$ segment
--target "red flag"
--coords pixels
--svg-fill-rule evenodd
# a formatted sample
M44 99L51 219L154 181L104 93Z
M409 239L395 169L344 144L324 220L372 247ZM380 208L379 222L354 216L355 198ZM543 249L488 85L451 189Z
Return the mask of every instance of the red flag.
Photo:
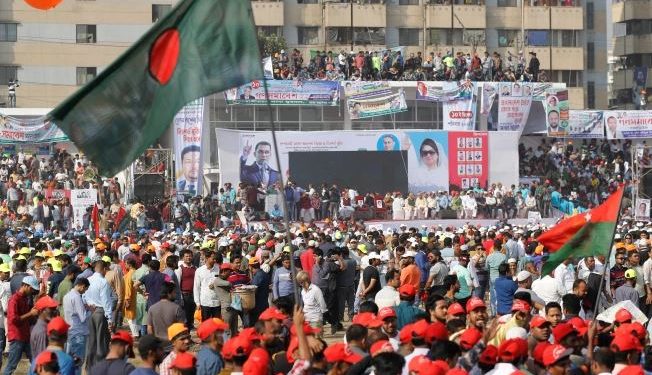
M96 203L93 208L91 216L93 227L94 233L96 238L99 237L99 209Z
M115 230L119 232L118 228L119 228L122 221L126 215L126 210L123 208L125 207L120 207L119 210L116 215L114 222Z

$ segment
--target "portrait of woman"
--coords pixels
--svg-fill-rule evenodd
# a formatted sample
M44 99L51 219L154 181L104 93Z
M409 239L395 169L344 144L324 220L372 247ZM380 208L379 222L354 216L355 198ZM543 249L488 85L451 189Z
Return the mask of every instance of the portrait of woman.
M410 158L408 167L409 169L409 191L418 192L447 189L448 183L448 164L446 155L442 146L432 138L424 138L416 151L416 158Z

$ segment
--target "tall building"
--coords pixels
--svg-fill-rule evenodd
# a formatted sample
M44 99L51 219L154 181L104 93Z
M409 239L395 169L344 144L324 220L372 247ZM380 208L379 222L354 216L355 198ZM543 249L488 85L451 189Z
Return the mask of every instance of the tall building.
M613 49L610 58L612 65L612 77L610 97L610 106L620 109L629 109L637 107L635 103L640 103L641 86L637 86L638 90L634 89L634 72L647 71L647 87L651 87L652 49L652 3L648 0L613 0L611 6L611 17L613 29Z
M352 2L340 2L324 0L287 0L283 1L252 1L253 14L258 29L268 34L283 34L289 48L299 48L307 61L311 51L372 50L403 46L406 54L454 51L471 52L475 49L481 55L486 51L500 53L505 59L511 54L535 52L550 81L566 83L569 88L572 108L605 108L607 101L605 10L604 0L442 0L359 0ZM0 85L6 85L11 78L18 78L17 103L18 107L50 107L57 104L78 87L94 77L142 34L154 22L168 11L177 0L65 0L54 10L42 11L31 8L23 0L0 2ZM1 91L0 98L7 97Z

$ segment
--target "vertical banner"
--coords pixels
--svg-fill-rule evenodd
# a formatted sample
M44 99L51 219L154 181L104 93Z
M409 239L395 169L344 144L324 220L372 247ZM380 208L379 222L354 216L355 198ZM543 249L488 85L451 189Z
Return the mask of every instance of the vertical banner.
M443 130L475 130L475 123L476 101L477 96L475 95L476 87L474 83L470 81L467 81L459 85L460 88L459 93L454 100L443 101Z
M634 69L632 91L633 104L635 105L635 109L639 110L646 105L646 97L647 78L648 66L635 66Z
M555 91L547 92L544 105L546 116L546 123L548 135L552 137L560 136L561 137L565 136L569 133L570 117L568 98L568 90L559 90Z
M175 167L176 187L177 192L193 195L201 195L202 191L201 154L202 129L204 114L204 99L202 98L188 104L179 111L176 115L173 122L174 128Z
M494 102L498 95L498 88L499 84L494 82L483 82L481 97L481 115L487 117L490 115Z
M650 220L650 205L651 203L650 199L646 199L638 198L636 199L635 220L639 220L648 221Z
M408 156L408 183L409 191L414 192L428 192L442 190L448 191L449 185L448 167L449 163L448 158L448 137L447 132L432 132L406 131L406 136L403 141L403 147L407 150Z
M73 189L70 194L70 201L73 213L73 228L78 228L87 229L89 228L83 228L83 220L87 210L97 204L97 189ZM89 213L89 219L90 217L90 211Z
M448 137L450 161L449 162L449 181L450 189L458 191L479 187L485 189L487 188L489 163L488 159L489 155L488 148L488 134L485 132L449 132Z
M528 119L532 101L533 89L532 84L515 82L516 83L500 83L499 88L499 105L498 122L497 131L522 131Z

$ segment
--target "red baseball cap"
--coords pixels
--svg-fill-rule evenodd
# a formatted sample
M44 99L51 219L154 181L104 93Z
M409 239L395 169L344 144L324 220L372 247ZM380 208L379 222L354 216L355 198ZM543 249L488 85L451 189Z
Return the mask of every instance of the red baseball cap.
M466 312L468 313L475 310L476 309L481 307L486 309L486 305L483 300L479 298L474 296L469 299L466 304Z
M233 354L234 349L234 345L237 338L233 337L224 342L223 346L222 347L222 355L224 359L230 360L233 358L234 352Z
M263 311L259 317L259 320L264 321L275 319L280 320L284 320L288 318L288 316L283 313L278 309L274 307L270 307Z
M554 338L555 344L560 344L563 339L569 335L574 333L576 334L578 333L575 329L570 323L566 322L564 323L560 323L555 327L554 327L552 331Z
M394 352L394 348L388 340L379 340L372 344L369 351L372 357L376 356L378 354L385 352Z
M580 336L584 336L588 331L588 326L586 322L582 319L578 317L574 317L570 319L567 322L573 326Z
M412 337L420 338L424 339L426 338L426 334L429 327L429 323L424 319L422 319L415 322L412 326Z
M464 350L469 350L475 346L478 341L482 338L483 334L478 329L474 327L470 327L465 330L459 337L459 343L460 347Z
M636 338L633 334L629 333L625 333L616 335L612 341L610 346L613 351L616 352L639 351L638 352L642 351L642 347L638 338Z
M467 375L468 373L467 371L462 368L456 367L455 367L446 372L446 375Z
M408 364L408 369L411 374L422 375L445 375L449 370L448 364L444 361L439 360L435 361L432 361L423 355L415 356Z
M623 308L620 308L616 313L615 318L615 322L620 323L622 323L631 322L633 318L632 314L627 310Z
M49 364L53 362L57 362L58 360L56 355L53 351L45 350L38 355L35 360L35 366L40 366Z
M197 328L197 334L200 340L204 341L210 337L214 332L219 331L225 331L229 326L219 318L211 318L213 319L208 319L201 323Z
M169 366L170 369L174 368L182 370L190 369L195 368L197 360L195 356L189 352L179 352L176 356L172 362Z
M38 299L34 305L34 309L35 308L40 311L45 309L48 308L57 308L59 304L58 303L58 302L49 296L46 295Z
M111 341L118 340L123 342L129 345L133 345L133 338L131 334L128 331L124 330L119 330L111 336Z
M245 336L239 335L232 339L231 348L233 356L248 356L253 349L253 344L251 340Z
M412 330L413 324L408 324L404 326L403 327L399 333L399 338L400 342L404 344L410 342L412 337Z
M522 300L518 299L514 299L511 311L513 312L518 311L526 313L530 312L532 308L531 307L528 303Z
M539 328L544 325L550 325L551 323L549 322L543 317L539 315L536 315L531 318L530 323L530 328Z
M553 344L546 347L543 352L543 363L545 367L550 366L563 359L570 356L572 354L573 350L558 344Z
M489 365L495 365L497 362L498 353L498 349L496 346L492 345L487 345L485 349L481 352L478 358L478 362L482 364Z
M305 335L313 335L318 333L321 332L321 329L312 327L309 323L305 322L304 323L302 329ZM290 329L290 331L292 336L296 336L297 332L296 326L292 325Z
M532 352L532 356L535 361L536 362L541 365L543 365L543 356L545 351L548 347L552 345L552 344L547 341L542 341L544 342L539 342L534 348Z
M250 327L242 330L238 335L249 341L257 341L261 340L261 335L259 335L254 327Z
M384 321L385 319L390 318L395 318L397 317L396 313L392 307L385 307L381 309L380 309L378 313L377 318Z
M233 265L229 263L224 263L220 265L220 271L225 270L233 270Z
M431 343L435 341L447 341L449 337L449 334L446 327L443 323L436 321L438 322L431 323L428 327L426 331L425 338L428 343Z
M336 343L329 346L325 349L323 353L327 361L331 363L340 362L345 362L350 364L354 364L363 359L360 355L354 353L348 349L344 343Z
M447 310L447 314L455 316L460 315L464 315L465 311L461 304L460 304L456 302L450 305Z
M614 331L613 335L615 336L623 333L627 333L631 334L640 339L645 338L646 334L646 330L644 326L638 322L634 322L632 323L628 323L622 324Z
M527 355L528 349L528 345L526 339L516 338L505 340L499 347L498 352L498 356L502 362L512 362L517 359Z
M641 365L629 365L625 367L617 374L622 375L644 375L644 371Z
M275 242L272 240L268 240L270 241L267 241L265 245L266 247L271 249L272 248L275 246Z
M411 284L405 284L401 286L398 290L400 294L401 295L409 297L414 297L416 294L416 288Z
M265 349L261 348L254 348L246 362L245 362L243 366L243 373L250 375L265 375L269 373L269 363L271 363L271 359L268 353Z
M379 328L383 325L383 321L377 318L376 315L370 312L365 312L354 315L351 323L361 325L368 328Z
M55 332L58 334L63 335L67 334L68 331L70 327L65 321L64 319L59 316L52 318L49 323L48 321L47 328L47 333L50 334L51 332Z

